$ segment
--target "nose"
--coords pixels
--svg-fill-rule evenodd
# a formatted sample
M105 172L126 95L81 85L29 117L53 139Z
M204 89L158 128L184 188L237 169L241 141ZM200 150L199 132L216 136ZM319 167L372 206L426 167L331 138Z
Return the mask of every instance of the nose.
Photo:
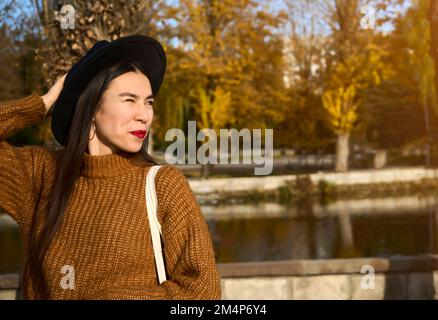
M135 114L135 120L140 121L145 124L151 121L152 116L152 112L145 106L140 103L140 107L137 110Z

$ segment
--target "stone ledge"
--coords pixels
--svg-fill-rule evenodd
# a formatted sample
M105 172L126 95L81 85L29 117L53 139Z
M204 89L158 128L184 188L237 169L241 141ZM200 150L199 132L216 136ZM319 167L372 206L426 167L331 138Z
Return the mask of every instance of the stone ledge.
M17 295L16 290L12 289L7 289L9 290L0 290L0 300L15 300L17 299Z
M227 263L220 263L217 265L221 278L237 278L275 276L305 276L351 274L360 274L362 266L367 265L373 266L376 273L402 273L432 271L438 270L438 255L424 255L420 256L415 256L384 258L369 258L347 259L315 260L299 260L281 261L259 262ZM0 289L15 289L19 288L19 274L0 274Z
M367 265L373 266L376 273L386 273L420 271L431 271L438 270L438 255L423 255L421 256L393 257L394 258L369 258L347 259L315 260L300 260L282 261L260 262L228 263L224 263L218 264L218 270L222 278L266 276L296 276L319 275L342 274L355 274L360 273L362 266Z
M347 186L361 184L373 184L421 181L425 179L435 180L438 176L438 170L434 169L427 169L419 167L413 167L409 168L390 168L374 170L367 169L359 170L353 170L346 172L320 172L307 175L315 186L321 181L325 181L331 184L339 186L342 185ZM278 176L262 176L244 177L228 178L224 179L218 178L213 178L204 180L198 179L199 180L190 179L189 183L195 194L201 195L224 192L235 192L252 190L265 191L278 189L283 186L289 181L296 181L297 175L280 175Z
M14 289L19 288L19 283L20 279L19 274L0 274L0 289Z
M229 300L300 300L391 300L438 299L438 271L424 271L426 272L387 273L380 273L375 275L372 288L362 287L363 275L355 274L316 275L300 276L284 276L227 278L221 280L222 288L222 300Z

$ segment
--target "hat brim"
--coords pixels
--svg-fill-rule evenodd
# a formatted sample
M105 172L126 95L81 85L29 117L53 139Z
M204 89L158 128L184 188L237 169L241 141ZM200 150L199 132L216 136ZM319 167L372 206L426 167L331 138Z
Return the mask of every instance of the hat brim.
M150 37L138 35L134 35L121 38L111 42L90 56L84 56L69 72L66 77L63 88L52 110L51 128L54 136L59 143L65 146L68 133L69 132L77 101L81 93L100 70L113 65L122 60L130 60L138 62L146 72L151 83L151 88L154 95L157 95L165 75L166 67L166 56L164 50L159 42Z

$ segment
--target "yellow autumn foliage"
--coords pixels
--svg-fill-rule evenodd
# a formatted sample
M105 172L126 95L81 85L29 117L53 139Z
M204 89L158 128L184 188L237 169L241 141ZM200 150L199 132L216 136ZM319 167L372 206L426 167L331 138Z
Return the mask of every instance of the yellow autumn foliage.
M230 111L231 93L224 90L220 87L216 88L213 95L209 96L202 87L199 87L198 90L201 121L198 122L201 128L211 128L218 131L221 128L225 127L230 121L233 116Z
M347 133L351 131L357 119L357 103L355 103L356 90L354 86L345 87L347 88L342 87L324 92L323 97L323 104L329 115L329 123L337 133Z

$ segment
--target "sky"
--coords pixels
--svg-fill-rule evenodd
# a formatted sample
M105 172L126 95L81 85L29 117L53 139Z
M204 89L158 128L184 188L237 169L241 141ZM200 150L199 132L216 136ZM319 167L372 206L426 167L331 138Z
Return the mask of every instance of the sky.
M15 10L14 14L19 14L22 12L31 15L35 15L36 11L32 3L32 0L16 0L17 5L17 9ZM265 6L269 8L267 9L274 12L286 9L285 1L281 0L272 0L268 1L256 0L261 2ZM395 12L404 13L408 7L412 5L412 0L404 0L403 5L391 8L391 10ZM386 32L390 32L394 27L389 23L382 26L377 26L378 30ZM179 0L162 0L172 4L177 4ZM168 21L168 23L176 23L173 21ZM13 23L13 21L8 21L9 23ZM308 18L310 19L310 15ZM279 31L282 32L283 30Z
M412 0L404 0L403 5L391 6L389 8L390 11L397 14L404 14L408 8L412 5ZM270 6L273 11L286 10L287 12L287 8L285 4L285 1L281 0L270 0ZM378 31L387 32L391 32L395 27L389 22L383 25L376 25ZM322 35L327 35L330 31L328 27L324 23L320 23L321 29L320 31ZM306 18L309 22L312 17L310 13ZM379 17L380 16L385 13L378 13ZM313 0L314 3L319 0ZM308 1L312 4L312 0ZM368 4L370 1L367 1ZM371 4L373 1L371 0Z

